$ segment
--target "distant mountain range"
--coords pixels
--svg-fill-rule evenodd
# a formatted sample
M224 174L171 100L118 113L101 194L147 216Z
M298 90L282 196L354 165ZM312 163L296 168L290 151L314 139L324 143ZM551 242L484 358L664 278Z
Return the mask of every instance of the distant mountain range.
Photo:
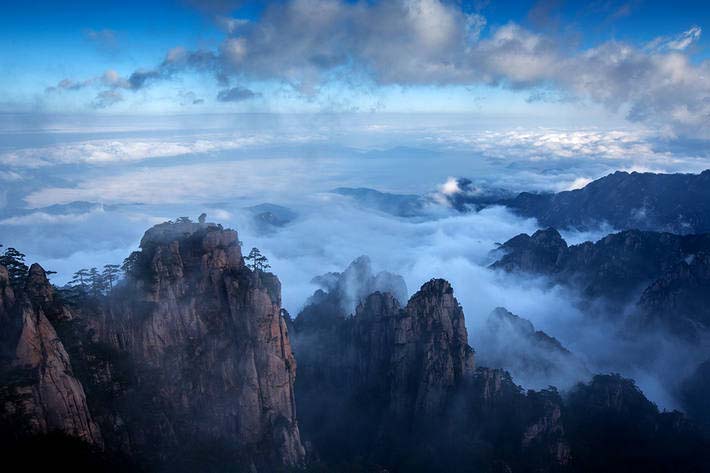
M498 202L509 207L522 216L536 218L541 225L562 228L590 229L604 222L617 230L634 229L664 231L683 234L710 232L710 169L698 174L665 174L617 172L592 182L581 189L549 194L539 194L524 192L512 199Z
M516 271L544 275L561 284L578 288L583 295L591 299L604 299L619 309L628 303L635 303L638 308L638 324L661 324L676 333L696 338L710 329L710 266L710 234L689 235L629 230L609 235L595 243L590 242L569 246L556 229L550 229L536 231L532 236L521 234L504 243L499 249L502 256L490 267L511 272Z
M388 193L365 188L338 188L334 192L351 197L361 204L394 215L404 217L422 216L428 206L444 204L460 212L466 212L494 205L506 206L521 216L536 218L541 226L568 229L588 230L607 226L619 230L633 229L663 231L684 234L710 232L710 169L698 174L665 174L616 172L592 182L581 189L554 193L523 192L516 195L502 189L476 186L470 179L458 178L454 189L422 195Z

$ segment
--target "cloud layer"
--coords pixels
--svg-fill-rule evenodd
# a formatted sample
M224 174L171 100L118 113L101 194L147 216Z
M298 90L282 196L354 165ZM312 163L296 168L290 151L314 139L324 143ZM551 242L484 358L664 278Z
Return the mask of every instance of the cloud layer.
M457 3L437 0L404 0L389 2L351 2L343 0L287 0L267 7L260 18L254 21L218 16L218 23L226 34L217 49L187 50L179 46L169 51L162 62L154 67L136 70L124 78L111 71L98 78L81 81L66 79L48 90L74 90L91 85L116 90L139 90L156 81L169 79L182 72L195 71L213 74L222 88L216 100L243 101L258 95L244 84L274 81L285 84L304 97L314 97L325 84L341 83L360 88L388 85L415 86L475 85L480 84L530 90L537 99L548 97L549 89L565 100L588 100L601 104L614 111L621 110L628 119L659 128L666 133L710 138L710 61L692 61L690 53L702 32L700 27L690 25L688 30L673 37L660 37L649 43L639 45L612 40L584 49L564 44L566 39L533 31L515 23L486 27L487 19L478 14L465 12ZM109 105L121 97L116 94L94 103L98 106Z

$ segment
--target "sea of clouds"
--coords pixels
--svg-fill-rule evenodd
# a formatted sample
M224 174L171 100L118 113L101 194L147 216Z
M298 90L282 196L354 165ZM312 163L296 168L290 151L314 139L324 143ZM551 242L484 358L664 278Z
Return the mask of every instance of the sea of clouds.
M554 285L544 279L506 274L487 269L495 259L496 244L539 228L535 219L522 219L501 206L462 214L435 200L417 216L406 218L385 213L332 190L338 187L365 187L393 193L422 194L456 191L450 178L464 176L483 189L554 191L576 188L614 171L696 172L710 166L710 158L695 147L681 147L660 141L641 129L568 128L495 121L486 122L466 116L416 118L384 114L351 116L335 115L184 117L168 119L101 119L97 123L65 122L58 116L49 127L46 121L0 130L5 139L0 150L0 244L16 247L48 269L55 270L54 283L64 284L78 268L121 262L135 248L147 227L165 220L207 212L209 220L237 229L246 249L260 248L281 280L284 307L296 315L315 288L313 277L331 271L340 271L360 255L369 255L375 268L403 275L411 294L432 277L449 279L466 314L471 342L475 348L477 334L491 310L500 305L529 320L580 356L593 372L618 371L634 377L647 394L664 407L677 407L672 388L683 373L667 367L681 365L690 356L662 337L649 334L649 340L631 341L616 336L617 324L585 318L575 291ZM248 207L266 202L285 206L297 215L288 225L268 229L256 224ZM598 239L613 230L602 226L596 232L564 232L569 243ZM659 349L650 364L634 362L652 344ZM581 373L559 383L564 389L588 375ZM526 379L527 387L546 387L547 379Z

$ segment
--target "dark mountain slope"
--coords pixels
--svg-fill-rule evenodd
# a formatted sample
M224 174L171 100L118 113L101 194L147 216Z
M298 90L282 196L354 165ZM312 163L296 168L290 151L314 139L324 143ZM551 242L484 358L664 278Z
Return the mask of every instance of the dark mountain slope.
M620 305L637 301L641 323L659 323L681 334L696 336L710 328L710 256L710 234L686 235L631 230L609 235L595 243L587 242L569 247L557 231L551 228L537 231L531 236L520 234L499 247L503 254L491 268L545 275L559 283L577 287L589 298L602 298Z
M525 192L512 199L498 202L511 208L522 216L536 218L542 226L585 229L597 227L604 222L616 229L633 229L665 231L683 234L710 232L710 169L698 174L665 174L617 172L594 181L581 189L551 194L537 194Z

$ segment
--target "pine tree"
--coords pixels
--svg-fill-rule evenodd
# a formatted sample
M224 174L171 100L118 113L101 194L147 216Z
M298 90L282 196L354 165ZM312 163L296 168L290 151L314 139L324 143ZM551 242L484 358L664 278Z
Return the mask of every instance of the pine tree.
M247 262L247 266L253 271L265 271L271 268L268 263L268 259L264 256L263 256L258 248L252 248L249 254L245 259Z
M133 251L128 257L124 259L121 269L126 276L130 276L135 278L140 276L140 272L141 252L137 251Z
M102 277L104 281L108 286L108 290L111 291L113 288L115 280L117 281L121 271L119 265L111 264L103 266Z
M15 286L19 286L23 284L28 274L29 269L25 262L26 255L11 247L8 247L0 258L0 265L4 266L8 271L11 285Z
M105 285L103 279L101 275L96 267L92 267L89 271L89 282L92 295L96 296L102 293Z
M83 268L74 273L73 278L69 284L73 286L78 287L84 292L86 292L87 286L90 280L90 273L88 269Z

